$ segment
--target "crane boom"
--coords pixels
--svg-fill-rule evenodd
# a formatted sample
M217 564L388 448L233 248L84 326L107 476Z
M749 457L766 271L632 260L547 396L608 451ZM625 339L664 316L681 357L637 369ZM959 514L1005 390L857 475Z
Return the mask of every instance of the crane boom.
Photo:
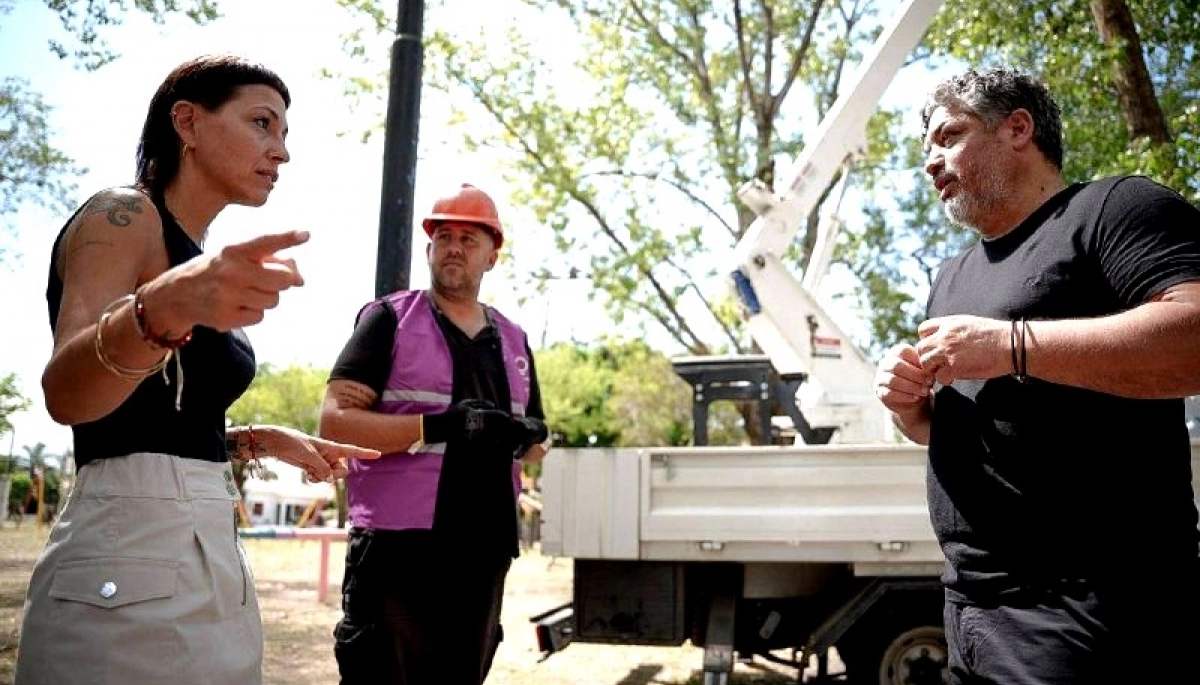
M873 364L814 299L816 294L796 280L780 259L840 169L865 148L867 123L881 98L926 30L944 0L906 0L868 53L797 159L798 176L780 197L755 180L739 189L739 198L758 215L735 248L736 269L731 278L747 314L747 329L781 375L805 377L797 395L798 402L810 425L835 428L838 442L891 440L890 419L872 393ZM804 283L813 288L828 265L840 221L823 221Z
M842 92L796 160L799 171L784 195L771 209L752 224L739 242L736 254L739 264L745 264L753 254L764 252L780 253L786 249L817 204L822 193L848 158L865 148L867 124L870 116L907 57L916 46L944 0L908 0L897 12L896 19L882 33L853 76L848 88ZM742 192L750 192L744 185Z

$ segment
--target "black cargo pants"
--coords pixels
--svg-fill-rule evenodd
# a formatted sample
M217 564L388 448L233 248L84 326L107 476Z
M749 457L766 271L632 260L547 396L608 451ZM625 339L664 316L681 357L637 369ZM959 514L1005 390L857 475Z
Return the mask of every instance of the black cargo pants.
M500 618L505 579L512 560L509 556L471 554L472 550L454 549L438 543L430 531L383 531L351 529L348 539L342 599L343 616L333 631L341 685L479 685L484 681L501 638Z

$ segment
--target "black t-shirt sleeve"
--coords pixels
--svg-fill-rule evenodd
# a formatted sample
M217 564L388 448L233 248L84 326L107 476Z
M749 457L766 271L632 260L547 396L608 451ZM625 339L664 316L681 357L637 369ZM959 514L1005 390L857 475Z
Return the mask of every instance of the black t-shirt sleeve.
M1114 185L1105 200L1096 229L1097 252L1102 269L1120 300L1128 306L1140 304L1170 286L1189 281L1200 280L1200 211L1176 192L1147 178L1134 176L1122 179Z
M377 394L382 395L390 373L397 321L395 313L390 305L377 301L367 306L358 316L353 333L341 351L330 374L330 380L349 380L364 384L373 389Z

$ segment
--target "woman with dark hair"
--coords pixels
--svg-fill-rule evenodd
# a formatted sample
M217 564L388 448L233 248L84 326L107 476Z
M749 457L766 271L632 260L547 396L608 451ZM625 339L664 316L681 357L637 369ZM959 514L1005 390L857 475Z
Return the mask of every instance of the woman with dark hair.
M229 462L271 456L302 468L310 479L329 480L345 476L348 459L378 457L380 453L314 437L284 426L225 426L225 410L248 388L257 367L244 327L260 322L286 289L304 284L294 261L276 254L308 240L306 231L267 234L206 255L202 249L210 224L227 205L264 205L289 155L285 144L290 94L281 79L270 70L232 55L198 57L172 70L152 98L139 145L136 185L101 190L73 214L55 240L46 293L55 346L42 378L47 410L57 422L73 427L77 482L33 571L25 606L15 677L16 684L199 683L242 685L261 683L262 635L253 579L236 533L235 506L240 498Z

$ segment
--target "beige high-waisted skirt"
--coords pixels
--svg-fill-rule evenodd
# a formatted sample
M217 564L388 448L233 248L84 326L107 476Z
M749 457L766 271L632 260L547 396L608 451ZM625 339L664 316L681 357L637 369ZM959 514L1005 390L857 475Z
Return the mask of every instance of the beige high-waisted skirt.
M262 682L263 643L260 616L252 578L236 528L234 502L239 498L229 464L197 461L161 454L141 453L89 463L80 470L72 494L53 527L46 546L33 571L24 609L15 677L16 685L255 685Z

